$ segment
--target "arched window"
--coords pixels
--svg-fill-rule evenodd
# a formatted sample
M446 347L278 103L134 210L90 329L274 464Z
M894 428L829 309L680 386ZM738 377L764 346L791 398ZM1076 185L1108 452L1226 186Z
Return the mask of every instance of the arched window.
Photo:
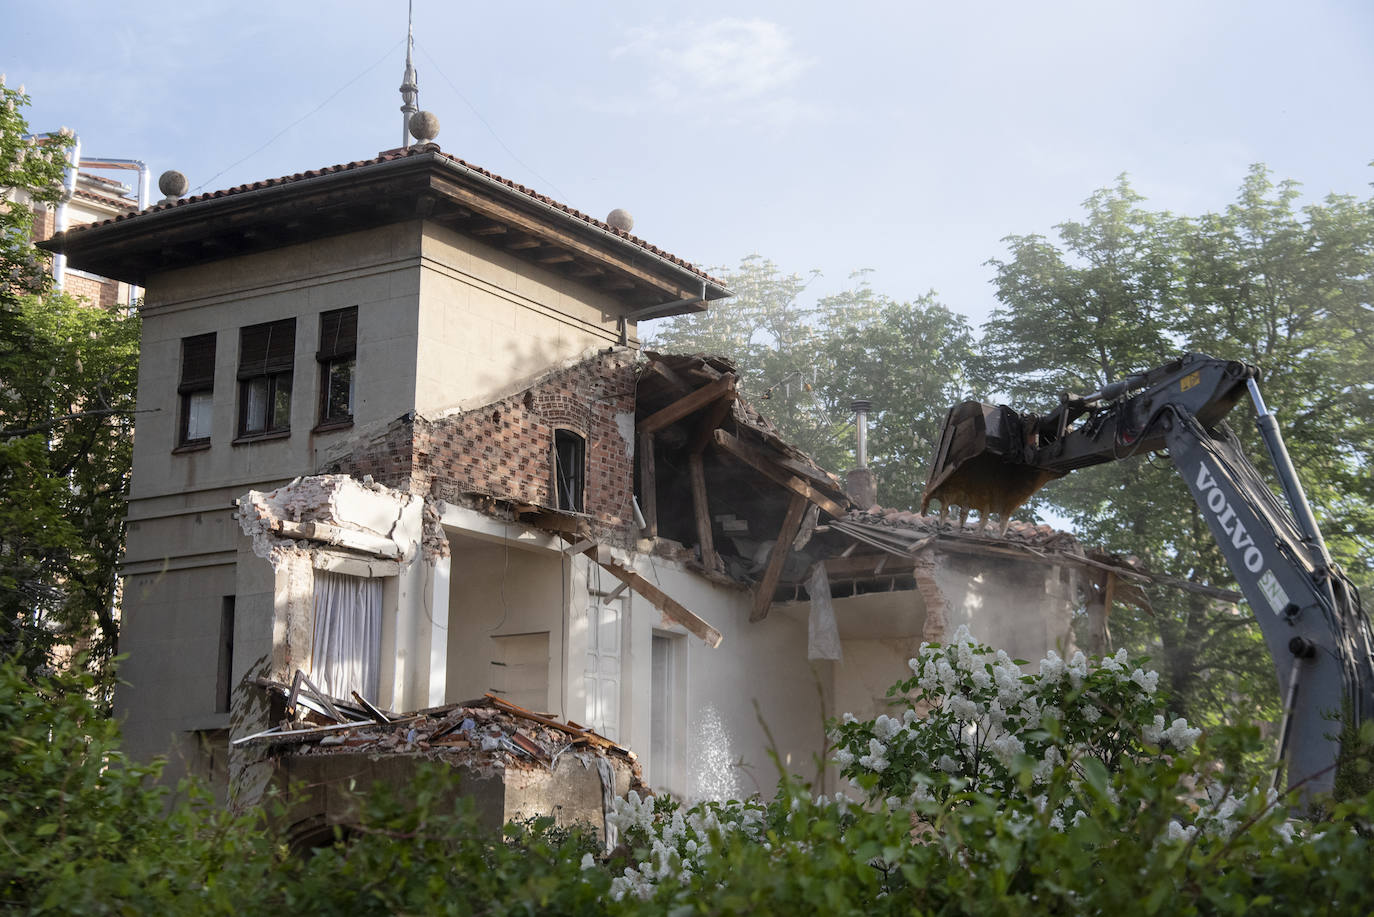
M584 512L585 470L586 442L581 435L571 430L555 429L553 457L556 505L558 509Z

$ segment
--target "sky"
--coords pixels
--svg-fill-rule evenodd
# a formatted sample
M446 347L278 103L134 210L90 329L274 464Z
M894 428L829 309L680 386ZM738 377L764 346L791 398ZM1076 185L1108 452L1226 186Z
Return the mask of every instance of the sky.
M1041 233L1080 215L1081 201L1125 172L1151 208L1194 214L1226 207L1253 162L1300 182L1311 200L1334 192L1369 197L1374 157L1374 2L1235 0L896 2L511 2L503 4L413 0L421 107L440 117L442 149L600 218L619 206L634 214L636 235L706 268L725 268L756 252L788 272L821 272L808 294L838 293L860 269L877 291L904 300L934 290L946 305L980 323L996 305L988 260L1006 255L1005 236ZM30 128L76 130L85 155L145 159L154 173L178 168L200 192L372 156L401 144L400 96L407 9L405 0L207 0L40 3L0 0L0 71L31 94Z

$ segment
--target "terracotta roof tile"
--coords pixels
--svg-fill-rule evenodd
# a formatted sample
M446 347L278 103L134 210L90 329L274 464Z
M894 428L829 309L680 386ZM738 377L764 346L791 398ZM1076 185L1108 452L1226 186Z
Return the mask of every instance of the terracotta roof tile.
M623 239L712 283L723 286L721 282L693 264L625 231L618 229L527 187L442 151L432 144L384 151L374 158L329 166L182 198L171 202L160 202L144 210L121 215L68 231L74 234L93 227L103 226L138 217L144 214L160 212L209 200L228 197L247 192L285 185L330 174L351 171L414 156L436 154L469 171L501 184L514 191Z

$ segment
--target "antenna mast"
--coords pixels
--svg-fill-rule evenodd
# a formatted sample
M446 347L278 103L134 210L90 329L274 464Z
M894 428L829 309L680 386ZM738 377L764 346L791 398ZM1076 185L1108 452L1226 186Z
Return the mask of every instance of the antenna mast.
M411 146L411 136L409 126L411 116L418 111L418 90L417 75L413 65L412 55L414 42L413 37L413 0L409 0L408 9L408 29L406 62L403 80L400 91L404 103L400 107L403 117L402 149Z

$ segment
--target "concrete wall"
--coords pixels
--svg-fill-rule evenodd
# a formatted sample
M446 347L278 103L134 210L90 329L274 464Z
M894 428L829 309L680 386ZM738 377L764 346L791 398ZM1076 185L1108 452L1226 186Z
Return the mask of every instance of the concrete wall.
M961 625L967 625L976 640L1007 651L1012 657L1037 662L1052 648L1065 655L1072 647L1072 615L1079 605L1077 573L1071 568L1043 563L943 552L935 566L934 578L947 604L946 639Z
M546 633L548 637L548 692L539 710L578 718L565 710L566 686L564 682L564 634L571 594L568 576L571 561L555 550L534 548L518 542L499 543L450 533L450 582L447 679L444 702L452 703L481 697L485 692L500 688L506 680L496 664L507 661L498 637ZM512 535L520 528L512 525Z
M550 367L594 348L613 346L620 341L615 315L622 313L625 305L605 294L492 246L427 222L422 239L423 269L420 282L423 304L418 330L419 342L415 409L425 416L477 407L519 390ZM634 325L629 326L630 342L637 346Z
M634 597L632 614L657 619L649 631L682 636L679 646L682 668L674 690L684 693L683 716L673 749L684 780L663 780L661 774L646 773L646 783L666 787L694 799L738 798L757 792L770 797L778 779L778 767L811 779L817 776L816 760L824 741L824 719L830 703L823 664L814 666L807 660L807 623L802 613L775 612L762 622L749 623L752 593L712 583L669 562L640 555L634 569L719 630L724 640L714 650L663 617L639 596ZM647 699L649 646L636 647L633 696ZM629 741L644 759L651 744L639 717ZM646 634L636 630L636 638L643 642Z

